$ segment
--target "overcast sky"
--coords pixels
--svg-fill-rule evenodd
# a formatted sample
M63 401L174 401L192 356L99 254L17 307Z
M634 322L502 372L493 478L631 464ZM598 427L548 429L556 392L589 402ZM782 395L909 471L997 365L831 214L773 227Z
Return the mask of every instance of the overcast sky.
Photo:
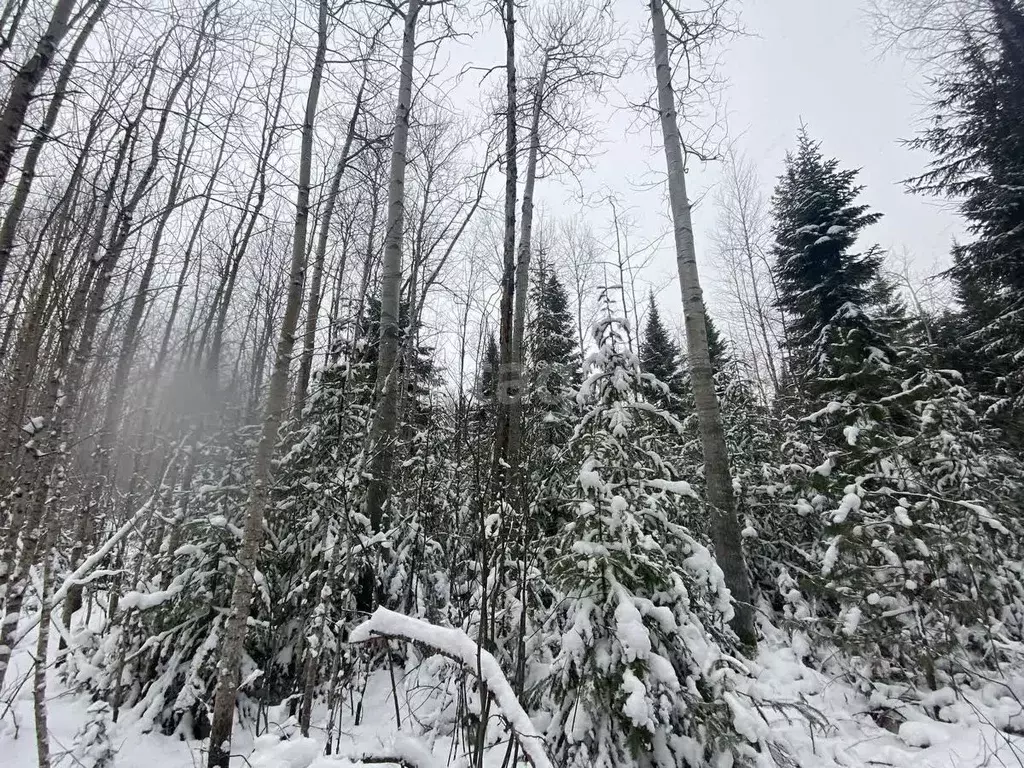
M836 156L845 167L860 167L866 202L885 215L882 221L867 231L864 238L892 251L909 250L918 273L930 273L947 263L950 240L962 230L948 203L906 193L901 181L924 170L929 159L927 153L913 151L901 142L914 136L926 114L926 82L915 66L892 54L882 57L873 39L863 0L736 0L746 35L730 43L722 58L722 73L729 82L724 97L729 135L757 167L768 194L803 119L828 156ZM596 195L602 190L614 190L628 202L642 238L653 239L669 233L662 172L664 167L659 136L646 129L628 131L636 116L622 111L609 115L605 130L603 151L581 181L586 192ZM698 252L708 284L709 304L713 298L713 267L707 251L707 229L714 224L712 197L718 166L692 167L688 177L692 199L703 200L694 212ZM647 276L652 284L664 287L658 298L672 311L679 309L678 291L669 283L674 267L671 241L664 236L658 257ZM554 182L542 182L540 196L547 209L560 214L577 207ZM637 30L646 29L645 3L625 1L615 8L618 16L624 11ZM619 87L635 99L637 89L649 87L653 74L649 68ZM607 211L591 208L591 217L600 229L607 222Z
M848 166L860 167L867 201L886 216L870 233L885 248L909 247L920 262L928 263L937 258L945 259L958 224L948 204L906 193L900 181L924 170L930 155L912 150L900 142L913 137L927 113L924 77L894 53L881 58L873 40L862 3L857 0L742 0L742 17L745 27L758 36L739 40L731 46L724 63L730 83L728 94L731 132L742 135L741 144L758 162L764 175L774 177L780 169L784 152L792 145L801 117L812 134L823 142L823 150Z

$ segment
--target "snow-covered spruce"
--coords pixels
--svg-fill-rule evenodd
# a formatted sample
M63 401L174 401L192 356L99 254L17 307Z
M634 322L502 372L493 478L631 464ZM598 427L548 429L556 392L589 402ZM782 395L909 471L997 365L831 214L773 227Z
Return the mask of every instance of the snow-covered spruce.
M108 703L100 701L89 706L86 712L87 720L75 737L70 754L73 764L82 768L114 768L117 751L111 742L110 734L112 709Z
M543 630L550 662L532 671L534 707L547 722L546 733L555 763L570 768L610 768L622 766L699 766L744 761L762 735L753 716L732 692L737 671L729 656L736 642L727 625L732 609L722 575L706 547L694 539L685 528L688 508L698 515L700 508L688 483L678 477L662 453L680 424L642 395L644 380L621 325L610 317L594 329L598 350L588 361L588 374L579 397L586 413L570 442L580 468L575 484L562 490L564 523L549 545L555 556L549 567L560 597Z
M774 548L775 575L761 581L776 579L789 617L808 626L829 628L830 637L873 661L859 671L880 679L923 677L934 686L944 669L996 664L1003 659L1007 642L1020 640L1024 610L1020 529L1014 510L1020 505L1022 468L979 417L976 398L963 386L959 373L929 368L926 353L903 348L880 353L840 338L830 344L832 376L817 382L825 403L791 425L788 460L780 465L774 495L776 512L765 521L765 543L784 540L788 546Z

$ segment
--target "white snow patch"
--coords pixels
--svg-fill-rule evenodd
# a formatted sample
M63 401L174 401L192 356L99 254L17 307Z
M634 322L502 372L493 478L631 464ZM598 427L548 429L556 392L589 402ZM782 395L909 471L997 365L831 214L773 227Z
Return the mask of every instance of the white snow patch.
M147 610L158 606L170 600L180 593L182 589L182 584L173 584L169 589L149 593L137 591L129 591L122 596L119 602L120 610L126 610L136 608L141 611Z
M924 748L939 744L949 739L947 729L941 724L936 722L916 721L908 721L901 724L898 732L899 738L908 745L913 747Z
M642 620L641 614L625 592L620 591L618 604L615 610L616 636L623 649L623 656L627 662L632 662L638 659L647 659L651 651L652 646L649 633Z

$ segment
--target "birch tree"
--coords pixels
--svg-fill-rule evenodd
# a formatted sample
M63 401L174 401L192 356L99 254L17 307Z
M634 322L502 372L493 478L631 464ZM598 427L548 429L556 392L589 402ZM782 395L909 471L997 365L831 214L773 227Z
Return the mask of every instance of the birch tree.
M364 71L363 80L356 96L341 153L331 178L330 186L326 194L323 214L314 254L314 269L308 294L302 348L294 395L294 412L299 414L303 405L312 370L317 328L322 298L322 281L331 227L342 181L351 156L364 96L367 77ZM344 273L344 262L338 269Z
M16 188L0 228L0 287L2 285L18 228L34 180L38 161L44 147L49 140L69 90L72 76L77 66L79 57L97 23L108 7L110 0L97 0L77 36L62 66L54 88L54 92L41 123L37 129L26 153ZM0 179L0 188L4 183Z
M759 181L754 164L731 148L724 162L724 178L716 194L717 222L711 236L711 245L724 285L722 290L730 303L733 317L728 318L739 324L739 332L733 335L733 341L742 344L764 399L779 392L781 377L780 351L783 338L782 318L774 309L776 293L768 257L770 233L768 204L759 188Z
M76 0L58 0L46 28L38 41L32 54L22 65L15 76L3 110L0 114L0 190L5 184L17 146L18 138L25 121L29 106L37 87L54 59L59 45L69 30Z

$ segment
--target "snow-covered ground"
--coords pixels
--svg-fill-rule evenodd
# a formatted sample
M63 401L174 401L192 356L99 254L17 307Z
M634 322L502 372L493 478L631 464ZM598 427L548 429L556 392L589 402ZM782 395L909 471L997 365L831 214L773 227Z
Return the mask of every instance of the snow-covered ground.
M777 641L762 650L757 660L756 679L749 691L753 698L766 702L760 710L771 723L771 735L788 750L800 768L815 768L887 766L922 768L980 768L984 766L1024 766L1024 738L1008 734L1004 728L1020 732L1016 727L1024 722L1020 693L1007 684L994 683L958 698L948 688L933 694L924 701L940 719L929 718L920 706L908 706L895 699L883 700L876 693L873 701L845 682L804 666L791 646ZM890 707L894 710L889 718L878 717ZM872 709L879 721L887 721L884 729L871 715Z
M764 765L799 766L803 768L875 768L882 766L925 768L981 768L985 766L1024 766L1024 739L1007 733L1024 731L1024 711L1020 705L1021 685L993 682L958 699L948 690L935 693L925 702L940 719L929 718L920 707L903 706L896 701L871 701L852 686L807 667L780 634L766 640L753 670L754 680L745 692L769 723L758 725L781 747L772 758L765 754ZM341 752L349 757L323 757L323 733L303 740L286 717L272 718L270 732L256 739L252 733L235 733L232 751L247 758L235 764L252 768L349 768L362 764L350 758L363 753L402 755L412 764L432 768L449 765L450 738L438 739L429 755L429 741L396 729L389 676L381 674L367 685L363 725L356 727L347 713ZM117 751L116 768L190 768L206 765L203 743L143 732L141 722L129 710L111 729L111 742ZM51 749L55 766L76 766L70 754L76 735L88 718L89 699L63 688L56 674L51 672L49 706ZM22 684L14 706L0 722L0 767L29 768L37 763L30 683ZM28 644L16 654L9 680L19 684L31 671ZM883 705L895 705L900 712L881 727L869 713ZM495 751L495 766L501 765L504 749Z

